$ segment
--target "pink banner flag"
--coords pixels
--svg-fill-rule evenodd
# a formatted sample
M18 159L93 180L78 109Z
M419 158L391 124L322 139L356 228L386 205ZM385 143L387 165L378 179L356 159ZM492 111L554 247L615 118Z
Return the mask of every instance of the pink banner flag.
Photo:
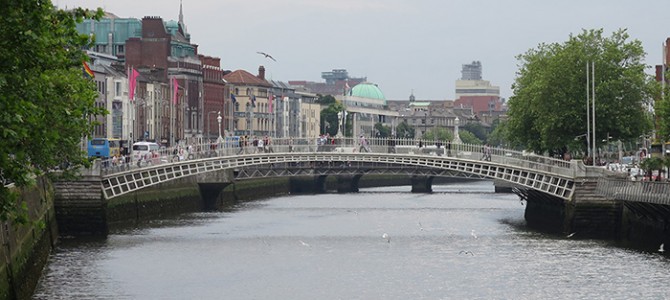
M268 103L269 113L273 113L273 105L274 95L272 94L270 94L268 98Z
M173 85L173 104L176 105L178 101L178 89L179 87L177 79L173 77L172 79Z
M129 97L130 101L134 100L136 86L137 84L137 77L139 76L139 72L133 68L131 67L130 71L128 75L129 79Z

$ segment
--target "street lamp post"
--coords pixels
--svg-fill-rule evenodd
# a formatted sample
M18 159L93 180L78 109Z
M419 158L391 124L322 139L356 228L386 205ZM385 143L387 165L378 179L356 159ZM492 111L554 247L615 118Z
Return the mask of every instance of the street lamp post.
M217 122L218 120L218 142L220 143L222 139L221 133L221 129L222 119L221 113L222 112L218 111Z
M215 113L217 113L217 111L209 111L207 114L207 137L208 139L211 138L210 123L210 114ZM220 110L218 113L220 117Z

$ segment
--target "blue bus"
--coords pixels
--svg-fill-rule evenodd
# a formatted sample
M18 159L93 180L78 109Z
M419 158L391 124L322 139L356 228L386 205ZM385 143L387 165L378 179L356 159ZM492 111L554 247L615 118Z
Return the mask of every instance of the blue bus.
M98 138L94 138L88 141L88 158L102 158L104 159L119 155L120 153L120 139Z

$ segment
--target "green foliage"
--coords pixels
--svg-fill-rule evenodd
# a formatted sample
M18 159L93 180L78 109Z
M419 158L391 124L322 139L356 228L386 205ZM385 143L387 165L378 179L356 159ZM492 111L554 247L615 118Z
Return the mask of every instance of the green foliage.
M396 126L396 137L399 138L407 138L411 139L415 138L415 129L411 126L405 121L402 122Z
M488 137L488 133L487 130L481 123L477 122L470 122L460 127L460 129L468 131L474 134L478 139L482 141L486 141Z
M327 133L331 136L335 136L339 130L338 126L339 122L337 113L345 110L342 104L337 102L333 102L320 112L320 116L321 122L320 127L320 131L323 135ZM331 96L324 96L327 97L333 97Z
M540 44L537 49L532 49L517 57L520 63L520 69L513 85L514 94L509 101L508 121L504 136L513 144L522 144L525 148L539 152L562 149L567 145L573 149L585 148L584 143L575 141L575 137L586 133L586 63L593 61L595 65L596 123L596 136L599 141L609 134L613 139L624 141L634 139L650 129L650 119L644 106L650 100L657 84L644 71L644 51L639 40L628 41L629 37L625 30L616 31L609 37L603 37L602 30L586 30L577 36L571 36L565 43Z
M391 136L391 129L389 126L385 126L381 123L377 123L374 125L375 133L375 137L381 137L385 138ZM378 136L377 134L378 132Z
M423 135L423 139L430 140L451 141L453 140L453 135L450 131L445 128L438 127L432 129L428 131Z
M88 36L78 34L74 25L87 17L99 18L102 14L102 9L95 12L79 9L70 11L56 10L50 1L6 1L0 14L0 176L19 187L31 185L36 177L67 162L71 166L86 164L86 158L79 143L93 128L89 117L106 113L103 109L96 108L94 102L97 95L95 84L82 76L82 62L88 58L82 50L89 42ZM0 188L0 220L25 221L25 212L14 195L3 184Z
M464 144L476 144L478 145L483 144L483 141L478 138L472 133L466 130L459 130L459 136Z
M640 168L645 171L646 176L650 178L651 178L653 170L654 171L662 171L662 170L664 166L664 162L662 158L658 157L651 157L643 160L640 165Z
M318 103L322 105L327 105L329 106L333 104L337 103L337 101L333 96L329 95L322 95L318 94L317 97L318 97L317 102Z

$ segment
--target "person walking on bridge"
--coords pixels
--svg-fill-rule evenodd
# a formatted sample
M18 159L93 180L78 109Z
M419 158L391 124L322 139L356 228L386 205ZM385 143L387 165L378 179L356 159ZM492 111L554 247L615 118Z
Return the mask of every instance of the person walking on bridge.
M362 135L360 135L359 142L360 146L359 148L359 152L370 152L370 148L369 148L367 139Z

